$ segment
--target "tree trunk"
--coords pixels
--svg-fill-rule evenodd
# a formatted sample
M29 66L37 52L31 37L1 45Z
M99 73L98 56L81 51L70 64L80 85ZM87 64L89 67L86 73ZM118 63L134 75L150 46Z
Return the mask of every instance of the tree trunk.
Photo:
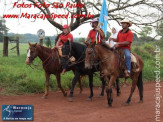
M43 45L43 39L40 39L40 45Z

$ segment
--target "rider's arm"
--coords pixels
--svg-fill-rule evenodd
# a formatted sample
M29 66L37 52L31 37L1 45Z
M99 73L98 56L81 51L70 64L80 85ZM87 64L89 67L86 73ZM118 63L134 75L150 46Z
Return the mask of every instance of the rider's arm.
M88 36L85 41L86 42L90 40L90 37Z
M105 38L104 32L99 28L101 27L98 27L94 30L98 30L97 31L103 39L104 38Z
M108 39L115 41L113 42L118 42L118 39L116 38L110 38Z
M56 47L58 47L61 40L60 37L57 42Z
M118 42L115 44L122 45L126 46L130 44L132 42L126 41L122 42Z

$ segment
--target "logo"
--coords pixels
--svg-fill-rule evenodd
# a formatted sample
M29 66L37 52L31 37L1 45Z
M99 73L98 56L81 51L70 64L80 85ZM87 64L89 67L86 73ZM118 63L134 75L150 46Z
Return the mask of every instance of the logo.
M2 120L5 121L32 121L33 119L33 106L31 105L2 105Z

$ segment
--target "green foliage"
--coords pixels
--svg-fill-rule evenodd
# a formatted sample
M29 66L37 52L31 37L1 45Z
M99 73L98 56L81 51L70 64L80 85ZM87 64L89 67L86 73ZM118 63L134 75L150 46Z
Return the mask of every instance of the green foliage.
M146 26L144 27L143 27L142 31L139 33L141 37L146 37L152 33L152 28L150 27Z
M105 38L106 42L108 40L111 35L111 33L107 31L107 36Z
M85 38L80 38L78 39L74 40L77 42L83 43L85 40Z
M139 37L139 42L142 41L140 42L144 42L157 41L155 39L149 36L145 37Z
M49 37L46 37L44 42L47 47L51 48L52 47L52 43Z
M0 18L0 42L4 41L3 40L4 35L6 35L9 29L7 28L5 23L7 22L1 17Z
M133 41L138 41L138 37L136 33L133 33Z

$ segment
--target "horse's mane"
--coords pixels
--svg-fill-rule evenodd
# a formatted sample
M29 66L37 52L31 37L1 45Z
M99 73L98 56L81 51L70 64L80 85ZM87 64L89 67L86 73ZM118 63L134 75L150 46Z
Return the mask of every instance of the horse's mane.
M36 45L38 46L45 52L51 53L52 51L52 49L38 44Z
M101 46L107 49L112 51L112 47L111 49L107 44L103 43L102 42Z
M76 47L79 51L84 51L82 50L86 49L86 45L82 44L78 42L72 42L72 44L71 42L72 46Z

